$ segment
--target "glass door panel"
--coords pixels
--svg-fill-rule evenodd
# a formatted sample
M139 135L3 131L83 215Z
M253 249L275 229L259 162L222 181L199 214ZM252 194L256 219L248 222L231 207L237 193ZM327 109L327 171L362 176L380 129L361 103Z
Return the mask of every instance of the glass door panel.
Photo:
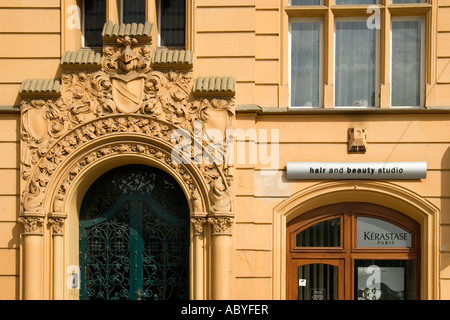
M299 300L338 300L338 267L325 264L308 264L310 265L298 266L298 281L299 279L298 296Z
M343 299L343 264L341 260L328 260L306 261L298 260L292 271L296 276L291 278L296 279L296 290L290 291L294 294L293 299L304 300L334 300Z
M415 260L355 260L354 279L355 279L354 296L355 300L411 300L415 299Z

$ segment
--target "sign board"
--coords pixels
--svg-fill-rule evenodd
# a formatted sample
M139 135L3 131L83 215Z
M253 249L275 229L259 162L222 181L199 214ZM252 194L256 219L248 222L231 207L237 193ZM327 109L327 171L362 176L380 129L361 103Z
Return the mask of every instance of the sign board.
M427 162L287 162L287 179L376 179L422 179L426 178L427 170Z
M386 247L411 247L412 243L412 235L405 230L395 225L383 220L366 217L357 217L357 247L375 247L379 248Z

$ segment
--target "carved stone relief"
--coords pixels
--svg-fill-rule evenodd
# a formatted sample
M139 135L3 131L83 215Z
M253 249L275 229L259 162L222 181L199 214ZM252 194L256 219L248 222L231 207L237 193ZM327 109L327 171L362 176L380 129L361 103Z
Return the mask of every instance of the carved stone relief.
M231 229L233 221L233 218L229 217L210 217L209 219L208 217L208 221L212 226L212 234L215 235L220 234L227 235L231 235Z
M194 231L194 235L200 235L202 232L203 234L204 226L205 222L206 224L206 219L204 218L192 218L191 221L192 225L193 223Z
M234 97L200 97L192 94L192 70L152 70L151 65L151 53L149 43L140 43L136 37L119 37L113 42L104 45L102 68L98 70L63 70L61 93L60 97L21 97L21 176L22 182L21 211L26 227L38 229L41 220L32 221L25 217L27 212L50 212L63 213L65 198L74 178L91 164L109 155L131 153L144 155L165 163L178 175L190 191L191 206L194 212L205 212L207 203L211 215L232 214L232 193L233 165L229 158L228 145L231 141L226 130L234 127ZM219 148L210 148L217 141L208 135L209 129L216 129L224 134ZM191 172L193 167L199 172L207 189L201 192ZM180 149L179 129L187 133L187 145ZM198 153L192 152L196 147L212 161L197 161ZM55 232L59 232L58 226L61 221L55 218L51 221ZM63 181L51 190L46 190L51 181ZM181 157L182 163L173 162L174 149ZM125 137L137 137L134 142L119 142ZM99 146L98 139L107 139L109 143ZM46 199L47 194L53 194L53 199ZM197 136L198 129L205 134ZM68 167L70 162L70 170L61 170Z

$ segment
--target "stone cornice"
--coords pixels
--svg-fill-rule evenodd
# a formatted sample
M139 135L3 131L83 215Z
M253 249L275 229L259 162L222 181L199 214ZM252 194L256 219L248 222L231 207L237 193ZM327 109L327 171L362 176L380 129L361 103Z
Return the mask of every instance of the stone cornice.
M193 91L194 95L199 96L235 96L235 78L226 76L218 77L210 76L212 77L199 77L194 80Z
M22 82L19 92L22 97L53 97L61 95L61 81L58 79L27 79Z
M143 41L147 41L150 42L151 40L152 23L148 21L144 23L132 23L126 24L122 23L120 24L116 24L111 21L105 23L102 33L103 42L116 41L117 38L126 36L143 39Z
M76 51L69 51L65 52L61 59L61 65L64 69L71 68L84 68L101 69L102 57L101 53L93 50L80 49Z

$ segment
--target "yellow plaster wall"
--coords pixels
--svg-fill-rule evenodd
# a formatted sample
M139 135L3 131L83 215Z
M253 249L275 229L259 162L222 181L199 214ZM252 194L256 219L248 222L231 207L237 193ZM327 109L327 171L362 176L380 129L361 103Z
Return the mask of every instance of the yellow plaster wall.
M449 78L450 71L449 67L450 63L450 42L448 41L450 29L450 2L447 0L439 0L438 4L437 21L436 50L436 72L435 79L436 85L430 89L427 97L430 106L446 106L448 107L450 99L450 76Z
M407 161L426 160L429 167L428 177L422 182L397 182L402 186L418 194L438 207L441 213L440 284L441 299L450 298L450 237L445 235L450 229L450 199L450 172L450 161L448 150L450 143L450 115L376 115L364 116L282 115L258 116L238 113L237 128L279 130L279 161L274 175L263 176L260 171L268 166L238 163L236 175L236 220L234 288L236 299L273 299L273 208L294 193L310 186L313 182L296 182L284 180L282 171L287 161ZM286 76L286 16L281 0L195 0L194 34L190 35L195 56L194 76L234 76L236 80L236 105L257 105L263 107L287 107L287 85L283 81ZM65 7L61 10L60 3L66 6L77 2L73 0L0 0L0 40L3 44L0 50L0 106L15 106L19 104L18 90L22 81L28 78L58 78L61 51L80 49L79 32L62 29ZM19 299L19 235L21 226L16 223L18 210L19 126L19 115L0 114L0 181L9 181L0 185L0 289L0 299ZM427 107L450 107L450 0L439 0L437 9L434 48L431 60L435 66L427 92ZM347 129L354 125L366 127L368 134L368 149L365 155L349 155L346 149Z
M0 40L2 44L0 52L0 109L18 108L20 101L18 92L22 81L28 78L52 78L57 77L61 52L60 17L60 0L17 0L13 1L5 0L0 0ZM20 281L19 277L20 263L20 234L22 226L17 221L19 206L19 164L20 154L19 135L20 123L19 114L15 113L0 114L0 251L0 299L20 299Z
M332 161L343 162L426 161L428 166L427 178L420 181L388 181L412 192L439 208L440 215L438 218L440 229L433 232L440 232L440 247L435 249L438 254L439 268L439 294L441 299L448 299L450 290L450 203L448 199L450 195L450 134L450 114L430 115L388 115L308 115L302 114L280 115L259 115L248 113L238 115L237 127L245 130L254 128L257 133L266 130L274 130L278 132L280 139L274 154L269 153L275 166L261 165L259 157L257 164L235 162L237 170L236 177L236 271L236 290L237 298L250 299L263 296L264 300L274 298L274 289L271 285L272 276L277 277L270 263L274 259L273 252L272 239L275 215L274 208L279 204L297 192L304 190L322 181L298 181L286 179L284 170L288 161ZM367 128L367 152L363 154L348 154L347 149L347 129L356 126ZM258 153L261 144L248 136L239 138L237 144L245 145L242 150L249 153L253 146ZM272 289L261 292L253 289L267 285ZM253 277L249 276L249 269L254 273ZM270 142L267 151L271 150Z
M2 114L0 117L0 179L0 276L0 299L19 299L19 254L20 226L17 222L19 203L19 146L18 139L19 115L8 115Z
M0 51L0 68L2 72L0 76L0 106L7 107L16 106L20 103L18 93L22 81L28 78L54 78L58 73L59 60L61 55L61 18L60 1L52 0L37 1L27 0L8 1L2 0L0 4L0 40L2 44Z

